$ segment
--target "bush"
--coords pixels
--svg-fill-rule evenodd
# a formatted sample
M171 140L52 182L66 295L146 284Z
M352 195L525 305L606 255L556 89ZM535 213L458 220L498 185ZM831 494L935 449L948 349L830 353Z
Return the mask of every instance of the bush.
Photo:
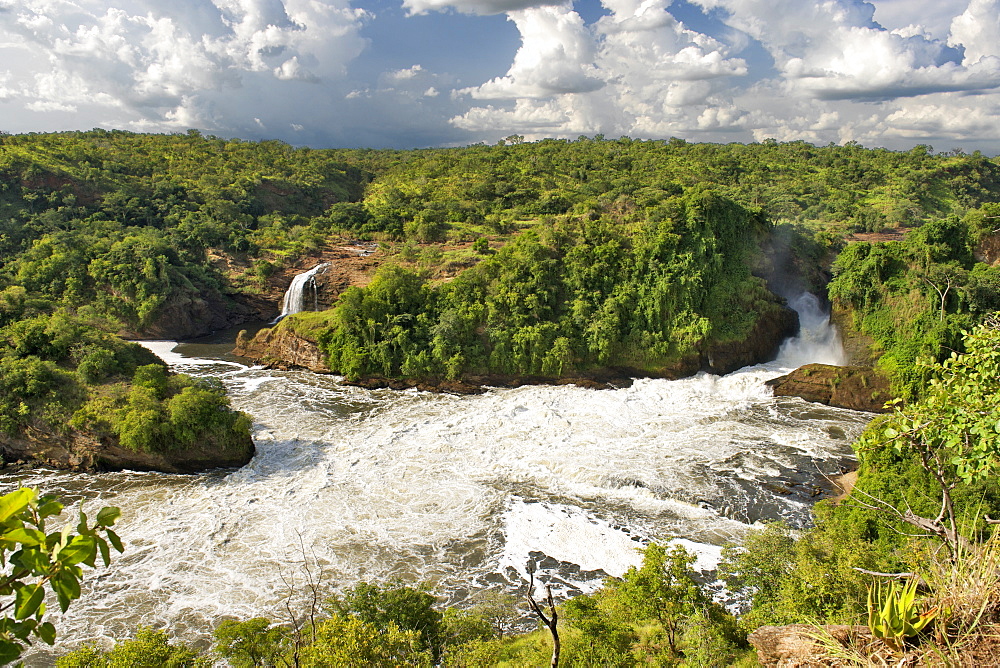
M188 646L181 644L171 644L165 632L156 631L149 627L141 627L134 638L117 642L111 650L101 650L94 646L85 647L60 657L56 663L56 668L209 668L213 663Z

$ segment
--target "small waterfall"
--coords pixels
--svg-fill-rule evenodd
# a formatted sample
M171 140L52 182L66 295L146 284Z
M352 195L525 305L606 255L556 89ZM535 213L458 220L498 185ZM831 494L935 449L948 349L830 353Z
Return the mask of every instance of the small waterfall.
M783 366L796 368L809 363L820 363L839 366L846 365L847 359L837 327L830 323L829 314L822 309L819 299L813 294L805 292L788 300L788 305L800 315L800 335L787 340L782 345L777 359Z
M318 310L318 303L317 286L315 276L324 273L330 268L330 263L325 262L317 265L308 271L299 274L295 276L284 296L281 313L274 323L287 315L304 311L304 293L307 288L312 288L314 300L313 310Z

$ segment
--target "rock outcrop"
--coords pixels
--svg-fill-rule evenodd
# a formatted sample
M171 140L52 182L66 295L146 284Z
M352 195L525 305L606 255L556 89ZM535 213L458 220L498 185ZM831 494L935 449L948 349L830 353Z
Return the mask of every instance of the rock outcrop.
M885 405L892 397L888 379L872 368L854 366L842 367L820 364L808 364L786 375L770 380L766 384L772 388L776 396L797 396L809 401L854 410L878 413L886 412Z
M882 642L872 638L870 629L865 626L846 626L842 625L812 626L805 623L787 626L768 626L762 627L749 634L748 639L756 650L758 661L766 668L808 668L835 667L856 665L846 659L837 657L837 651L831 652L831 647L862 647L873 649L872 645Z
M331 372L316 342L285 327L280 326L261 330L253 337L248 336L246 330L239 332L234 353L277 368L304 368L315 372L326 373Z
M254 308L247 303L230 299L218 292L211 292L202 294L182 294L173 296L165 305L158 310L156 317L150 324L138 331L121 331L122 338L154 340L176 340L196 338L208 335L216 331L229 328L257 317Z
M63 470L95 472L129 470L174 473L193 473L216 468L229 468L243 466L254 457L255 449L250 433L235 446L223 447L209 439L198 443L197 447L178 448L156 453L134 451L121 447L113 436L99 436L89 432L72 430L67 434L55 434L29 429L25 434L16 437L0 436L0 455L5 465L28 464L35 466L46 466Z
M702 370L717 374L727 374L746 366L756 364L774 359L783 341L799 333L799 318L795 311L785 306L775 305L768 314L759 317L749 334L742 340L713 345L706 350L702 356Z

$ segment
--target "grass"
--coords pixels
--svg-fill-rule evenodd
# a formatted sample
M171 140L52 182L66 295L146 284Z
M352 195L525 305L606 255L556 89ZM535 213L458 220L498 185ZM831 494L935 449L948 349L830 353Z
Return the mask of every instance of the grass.
M315 339L315 334L333 327L333 310L323 311L305 311L292 314L284 318L276 325L275 329L284 328L304 338Z
M827 656L846 666L928 665L939 666L1000 665L1000 532L996 532L984 543L962 545L952 560L938 545L927 544L921 557L925 567L921 573L922 606L939 610L934 625L908 641L902 652L893 652L881 640L864 638L846 645L837 640L822 626L811 636Z

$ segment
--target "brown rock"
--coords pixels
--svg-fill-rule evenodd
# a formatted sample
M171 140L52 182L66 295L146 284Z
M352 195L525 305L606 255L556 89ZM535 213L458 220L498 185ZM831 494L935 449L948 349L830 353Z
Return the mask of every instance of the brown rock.
M94 472L128 470L176 473L192 473L217 468L227 468L243 466L251 460L256 451L249 433L238 446L224 447L211 441L201 442L195 447L172 449L166 452L151 453L134 451L121 447L114 436L99 436L90 432L72 430L67 434L54 434L30 428L26 433L18 437L0 436L0 455L5 463L21 461L63 470Z
M810 668L846 666L855 664L837 655L836 647L871 649L873 644L877 645L881 642L874 640L868 627L839 625L815 626L803 624L785 626L767 626L759 628L747 637L756 650L759 663L767 668ZM834 652L829 648L834 645ZM826 639L821 642L820 637Z
M253 309L248 305L229 299L217 292L198 295L184 294L175 296L158 310L156 317L150 324L139 331L129 331L121 332L122 337L131 339L174 340L196 338L237 325L255 317Z
M769 313L760 315L750 333L742 340L718 344L710 347L702 354L702 369L715 374L727 374L746 366L772 360L776 355L784 339L799 333L799 322L797 313L786 306L775 304ZM700 369L696 369L686 376L694 373Z
M773 389L775 396L798 396L808 401L855 410L879 413L888 412L884 406L892 397L888 380L874 369L866 367L842 367L820 364L810 364L799 368L791 373L771 380L765 383Z
M318 372L327 373L331 371L327 365L324 357L315 341L286 327L282 327L280 323L273 328L260 330L254 337L248 337L245 330L238 334L234 354L279 368L303 368Z

